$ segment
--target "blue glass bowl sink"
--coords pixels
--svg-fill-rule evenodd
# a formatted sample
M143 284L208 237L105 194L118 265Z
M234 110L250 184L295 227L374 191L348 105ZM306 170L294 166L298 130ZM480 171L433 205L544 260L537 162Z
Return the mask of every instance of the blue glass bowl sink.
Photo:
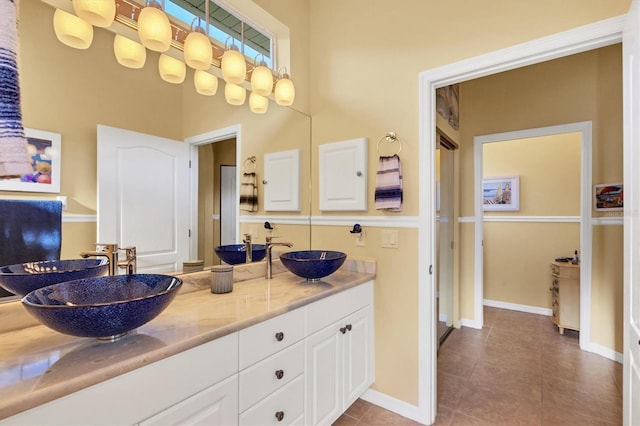
M347 257L345 253L336 251L316 250L305 250L303 251L294 251L281 254L280 259L282 263L289 271L298 276L311 280L317 280L332 274L342 266Z
M128 332L150 321L162 312L175 297L182 284L182 280L173 276L154 274L135 274L129 275L108 276L63 282L34 290L22 298L22 302L27 311L44 325L61 333L83 337L92 337L107 340L115 340Z
M91 278L108 275L108 261L105 257L101 259L84 259L56 260L24 263L5 266L0 267L0 286L13 293L18 295L23 296L34 290L50 285L73 280L85 278Z
M231 245L227 245L217 246L214 251L222 261L231 265L245 263L246 257L246 249L244 244L235 244ZM266 254L266 246L262 244L252 244L252 262L255 262L263 260Z

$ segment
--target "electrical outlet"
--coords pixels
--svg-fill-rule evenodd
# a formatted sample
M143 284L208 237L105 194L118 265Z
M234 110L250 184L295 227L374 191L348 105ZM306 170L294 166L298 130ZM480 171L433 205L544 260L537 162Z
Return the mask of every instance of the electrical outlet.
M355 234L356 236L356 246L364 247L365 245L365 237L364 232L362 232Z
M382 231L382 248L398 248L398 239L399 239L397 230L392 230L386 229Z

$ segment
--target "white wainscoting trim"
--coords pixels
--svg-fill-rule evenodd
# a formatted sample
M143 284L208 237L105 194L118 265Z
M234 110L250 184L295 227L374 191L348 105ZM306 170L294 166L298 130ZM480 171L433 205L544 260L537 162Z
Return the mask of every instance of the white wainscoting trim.
M419 422L421 421L421 419L418 407L375 390L369 389L360 397L364 400L378 406Z
M356 222L362 226L375 227L415 228L418 228L419 224L419 216L327 216L324 215L320 216L311 216L311 224L315 226L353 226Z
M512 303L500 301L491 300L487 299L483 299L483 305L486 306L504 309L523 312L541 315L548 316L552 316L552 309L526 305Z
M97 222L97 215L93 214L70 214L62 213L62 223L85 223Z
M501 222L546 223L580 223L580 216L484 216L484 222ZM592 217L592 225L596 226L611 225L622 226L624 223L624 216L601 216L601 217ZM475 217L458 217L458 223L475 223Z
M612 225L623 226L624 224L624 217L622 216L605 216L601 217L594 217L592 220L592 224L595 225Z
M309 216L298 216L290 215L292 216L282 215L239 215L239 223L260 223L262 224L267 221L272 222L275 224L302 225L309 225L310 221Z

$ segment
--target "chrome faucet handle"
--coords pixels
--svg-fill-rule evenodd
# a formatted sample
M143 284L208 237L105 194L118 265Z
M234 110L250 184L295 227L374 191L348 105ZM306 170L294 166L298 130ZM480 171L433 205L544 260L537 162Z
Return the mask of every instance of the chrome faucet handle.
M247 243L252 241L252 234L250 233L245 233L243 242Z
M131 259L136 257L136 247L134 246L130 246L128 247L120 247L119 250L124 251L127 259Z

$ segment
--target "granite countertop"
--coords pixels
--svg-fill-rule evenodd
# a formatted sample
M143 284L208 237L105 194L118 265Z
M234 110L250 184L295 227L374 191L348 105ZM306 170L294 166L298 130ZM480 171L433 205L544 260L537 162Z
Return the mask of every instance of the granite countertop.
M96 339L68 336L49 329L31 318L19 301L0 304L0 420L143 366L197 346L368 281L375 279L375 261L368 259L348 259L337 272L317 282L309 283L285 270L278 260L274 260L274 276L270 281L264 278L265 262L234 266L234 291L224 294L211 294L210 289L210 271L180 275L184 282L179 294L164 312L148 323L115 342L103 342Z

